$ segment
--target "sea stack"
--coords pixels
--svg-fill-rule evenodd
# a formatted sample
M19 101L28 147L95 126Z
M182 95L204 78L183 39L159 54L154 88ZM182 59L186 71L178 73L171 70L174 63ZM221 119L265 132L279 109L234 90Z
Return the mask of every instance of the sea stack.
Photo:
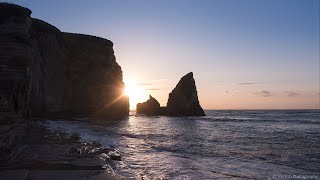
M160 108L160 104L155 98L150 95L149 94L149 98L146 102L140 103L137 104L136 109L137 114L141 114L153 116L151 115L159 115Z
M195 82L192 71L186 75L183 76L179 82L169 95L168 103L166 107L160 107L159 102L155 98L150 95L149 99L145 102L137 104L137 114L141 114L149 116L159 115L176 116L206 116L202 108L199 103Z
M167 115L172 116L205 116L205 114L202 108L199 103L195 81L193 77L193 73L191 72L184 76L183 76L176 86L169 95L169 97L167 105Z

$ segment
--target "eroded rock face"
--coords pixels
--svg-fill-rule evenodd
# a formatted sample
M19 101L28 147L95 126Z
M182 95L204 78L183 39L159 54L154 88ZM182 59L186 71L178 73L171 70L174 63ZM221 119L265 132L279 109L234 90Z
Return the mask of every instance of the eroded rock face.
M76 114L85 112L96 114L94 115L109 117L109 116L116 117L119 115L126 116L129 114L129 102L127 97L123 95L124 86L122 72L121 68L116 61L113 49L113 44L111 41L93 36L67 33L63 33L63 39L66 47L69 54L68 59L65 63L68 68L66 71L66 88L71 95L69 105L71 111Z
M29 9L15 5L4 3L0 3L0 111L13 111L21 115L44 116L108 117L120 118L128 116L129 112L129 104L128 97L122 96L124 85L122 77L122 71L115 58L113 48L113 43L108 40L97 37L87 35L67 33L63 33L57 28L41 20L31 18Z
M33 46L30 34L30 30L32 25L32 21L30 17L31 12L29 9L6 3L0 3L0 105L1 111L13 111L20 115L28 113L29 92L30 72L30 66L32 62L33 55L32 50Z
M146 102L140 103L137 104L136 111L137 114L152 115L159 115L160 113L160 104L155 98L150 95L149 94L149 98Z
M199 103L195 81L193 77L193 73L191 72L184 76L183 76L176 86L169 95L169 98L167 104L167 115L172 116L205 116L205 114L202 108Z

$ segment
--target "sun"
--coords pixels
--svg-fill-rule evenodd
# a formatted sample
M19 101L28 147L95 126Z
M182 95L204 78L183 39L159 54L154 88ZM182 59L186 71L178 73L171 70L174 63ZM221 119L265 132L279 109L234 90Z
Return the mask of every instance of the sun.
M137 103L142 102L148 97L146 91L136 82L138 81L132 80L125 80L125 85L124 94L128 96L129 98L130 106L130 110L135 110L136 108Z

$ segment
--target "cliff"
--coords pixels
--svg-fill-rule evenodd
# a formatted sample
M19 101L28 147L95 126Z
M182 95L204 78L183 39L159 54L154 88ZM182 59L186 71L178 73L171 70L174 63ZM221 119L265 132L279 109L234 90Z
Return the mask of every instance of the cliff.
M94 36L61 32L59 29L41 20L31 18L31 10L16 5L5 3L0 3L0 111L14 112L23 116L46 116L50 117L54 116L69 117L95 117L118 118L128 116L129 110L129 104L128 97L122 95L124 86L121 68L116 61L113 49L113 43L108 40Z

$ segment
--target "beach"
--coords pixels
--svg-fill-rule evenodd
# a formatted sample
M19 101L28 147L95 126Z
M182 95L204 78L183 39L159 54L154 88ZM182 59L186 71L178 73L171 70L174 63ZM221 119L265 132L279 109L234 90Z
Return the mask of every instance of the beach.
M113 150L101 148L101 144L94 142L87 142L79 141L81 137L76 133L64 133L56 131L53 131L42 125L46 121L38 119L26 120L15 120L14 122L7 124L2 124L0 133L1 137L1 146L0 150L1 154L0 169L0 173L1 179L75 179L122 179L116 175L110 165L112 160L107 154Z

